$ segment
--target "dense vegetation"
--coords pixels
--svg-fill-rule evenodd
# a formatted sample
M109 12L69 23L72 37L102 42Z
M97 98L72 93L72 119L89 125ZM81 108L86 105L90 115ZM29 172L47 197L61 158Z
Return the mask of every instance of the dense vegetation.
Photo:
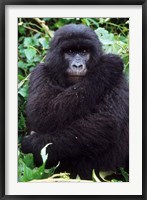
M49 47L49 43L54 34L54 31L66 24L74 23L79 24L81 23L91 27L96 33L99 37L103 45L104 50L108 53L110 52L121 56L124 62L124 71L128 78L129 68L129 20L126 18L42 18L44 19L36 18L19 18L18 21L18 142L20 148L21 138L25 135L27 131L26 124L25 107L28 93L28 82L30 74L37 64L44 61L47 50ZM46 178L52 176L53 178L57 177L57 178L69 180L69 175L66 173L55 175L54 172L57 166L51 169L45 169L45 163L47 155L44 148L42 155L43 160L44 158L44 164L40 168L36 168L33 162L33 157L31 154L25 155L21 153L21 150L19 150L19 160L18 158L19 166L18 174L19 178L19 181L29 181L35 179L39 179ZM120 172L121 177L119 181L128 181L128 175L121 167ZM106 181L105 176L113 173L100 173L100 177L102 181ZM93 170L93 177L92 175L94 181L99 181L98 176L97 178ZM116 181L118 180L112 179L110 181Z

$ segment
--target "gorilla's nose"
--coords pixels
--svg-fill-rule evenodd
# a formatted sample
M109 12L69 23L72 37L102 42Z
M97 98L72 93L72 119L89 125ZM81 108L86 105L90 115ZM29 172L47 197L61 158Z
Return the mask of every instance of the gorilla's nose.
M74 63L72 66L72 67L77 68L82 68L83 66L83 64L79 63Z

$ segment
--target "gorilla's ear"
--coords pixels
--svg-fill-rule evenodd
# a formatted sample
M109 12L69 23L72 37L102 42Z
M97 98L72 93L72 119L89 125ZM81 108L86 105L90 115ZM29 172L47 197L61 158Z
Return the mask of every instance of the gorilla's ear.
M110 69L113 70L113 68L116 72L121 73L123 71L124 67L123 61L118 55L110 54L104 54L101 58L101 63L109 67L113 67Z

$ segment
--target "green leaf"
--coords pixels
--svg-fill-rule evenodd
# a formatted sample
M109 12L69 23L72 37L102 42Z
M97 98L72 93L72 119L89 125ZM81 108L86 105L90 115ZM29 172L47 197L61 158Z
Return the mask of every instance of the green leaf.
M33 45L32 42L32 38L30 37L26 37L24 40L24 47L28 47L32 45Z
M19 49L18 54L21 59L25 58L26 57L25 54L24 49L20 48L22 49Z
M24 51L27 58L29 60L33 59L36 55L37 51L35 49L29 48L27 49L24 50Z
M18 165L19 166L18 171L18 180L21 182L26 182L32 180L33 180L33 170L32 170L28 167L26 165L23 161L22 158L19 158Z
M26 68L26 64L21 60L18 62L18 66L21 70L22 69Z
M40 42L43 48L43 49L47 49L48 47L48 42L46 38L39 38L39 42Z
M88 26L90 26L90 23L88 19L87 18L83 18L85 19L82 19L82 22Z
M126 182L129 182L129 174L123 169L125 168L120 168L120 170Z
M94 19L90 18L88 18L89 22L90 22L96 26L98 29L99 25L99 22Z
M26 122L24 117L22 113L21 112L18 122L18 129L21 130L25 128L26 126Z
M41 33L37 33L32 37L38 39L36 38L40 37Z
M26 84L18 91L18 95L19 93L22 97L26 98L28 95L28 84Z
M35 57L34 57L33 61L39 63L41 61L42 57L41 56L37 56Z
M18 42L22 42L24 40L24 36L20 36L22 37L19 37Z
M22 135L20 133L18 136L18 144L20 144L22 140Z
M59 165L56 166L49 169L45 169L44 172L44 174L42 176L43 179L50 177L54 174L56 169Z
M45 168L45 164L44 164L38 168L37 167L33 169L32 174L33 172L33 179L42 179L43 177L44 172Z
M32 37L32 44L33 42L32 46L39 46L39 41L36 37Z
M123 60L126 65L129 61L129 55L127 54L123 56Z
M24 35L26 33L26 29L22 26L20 26L19 25L18 30L21 35Z
M29 154L24 155L24 159L23 160L27 167L31 168L32 169L35 167L34 162L33 154L29 153Z
M111 32L109 35L109 33L106 29L99 27L99 28L95 30L95 31L103 45L107 45L115 43L114 42L114 36Z
M41 154L44 161L44 163L39 167L34 167L34 161L33 154L24 154L19 151L18 152L18 177L19 181L23 182L30 181L36 179L40 179L47 178L53 175L57 167L59 166L60 162L55 166L49 169L45 169L45 164L47 157L46 150L47 146L51 144L52 143L49 143L41 150Z
M18 76L18 80L21 81L25 78L20 74Z

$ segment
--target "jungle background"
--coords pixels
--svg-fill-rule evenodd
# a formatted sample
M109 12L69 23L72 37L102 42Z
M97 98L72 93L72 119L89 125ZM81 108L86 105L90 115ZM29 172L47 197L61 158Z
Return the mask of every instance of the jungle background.
M90 27L95 31L103 45L103 48L106 53L112 53L120 55L124 62L124 72L126 75L127 79L129 79L129 19L127 18L19 18L18 21L18 181L23 182L39 179L45 179L44 182L65 181L73 181L82 182L78 176L75 180L70 180L70 175L66 172L56 174L56 169L58 165L50 169L45 169L45 163L48 155L46 153L46 147L42 149L41 153L43 161L43 165L37 168L34 163L32 154L28 154L26 155L21 152L21 143L22 137L26 135L27 131L26 122L25 108L28 95L28 83L30 74L35 67L39 63L44 62L45 57L50 45L50 41L53 36L55 31L66 24L74 23L77 24L84 24ZM100 172L99 177L97 177L93 169L92 174L92 181L98 182L103 181L115 182L119 181L128 181L129 177L128 173L121 167L117 173L113 172Z

